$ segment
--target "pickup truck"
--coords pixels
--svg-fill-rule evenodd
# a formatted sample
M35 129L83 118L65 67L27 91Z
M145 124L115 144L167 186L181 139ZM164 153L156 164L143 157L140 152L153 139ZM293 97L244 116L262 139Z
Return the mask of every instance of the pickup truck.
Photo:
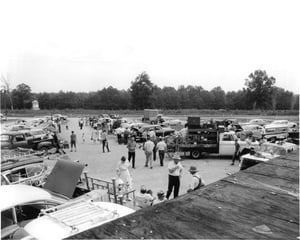
M223 132L216 129L194 129L192 130L188 130L187 134L183 138L178 139L176 143L167 141L168 149L169 150L173 148L173 151L186 152L190 152L190 156L194 159L200 158L203 152L204 153L217 154L221 156L233 156L235 149L235 145L234 141L236 137L235 132ZM240 152L244 149L246 145L246 141L239 140L240 148ZM257 146L259 142L253 142L253 146Z
M41 150L41 151L50 149L54 147L54 142L52 138L44 138L46 139L35 138L34 136L30 136L25 132L21 132L17 131L15 132L5 132L0 135L1 143L1 149L15 149L20 147L21 148L28 148L36 150Z

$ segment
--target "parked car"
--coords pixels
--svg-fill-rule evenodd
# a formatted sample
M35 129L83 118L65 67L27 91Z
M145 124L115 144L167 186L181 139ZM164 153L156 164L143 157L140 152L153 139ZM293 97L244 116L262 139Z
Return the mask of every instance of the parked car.
M240 170L244 170L261 162L265 162L280 156L284 156L289 152L294 151L299 147L296 145L291 143L285 142L280 142L279 144L277 143L264 143L260 146L253 150L249 153L241 156L240 159L241 159Z
M143 125L142 127L138 128L133 127L132 130L134 138L135 136L136 141L145 141L144 136L143 136L145 131L146 132L155 131L156 137L162 136L163 137L173 134L175 131L174 129L167 127L163 127L159 125Z
M275 125L275 127L278 126L287 127L292 129L297 128L298 124L297 126L297 123L288 121L289 120L276 120L272 122L268 125L268 127L270 126L274 127Z
M8 125L4 126L4 130L7 131L18 131L25 130L29 130L32 128L28 125L20 124L14 124L12 125Z
M246 132L246 135L249 135L249 133L251 133L250 135L254 136L254 137L258 139L262 138L262 137L265 132L265 131L264 127L263 127L259 125L252 125L248 124L250 125L243 125L242 127L243 129L244 130L238 133L237 132L237 136L241 135Z
M4 114L0 113L0 120L3 121L7 121L7 118Z
M36 186L42 186L46 178L47 170L47 166L44 162L44 158L32 155L28 157L20 157L12 159L8 159L4 161L1 161L1 185L20 184L24 184Z
M20 184L14 185L8 185L0 186L0 191L1 199L0 203L1 213L1 239L19 239L16 234L22 233L22 227L31 220L38 217L41 210L59 205L67 201L57 197L51 194L42 188L36 187Z
M13 132L5 132L0 135L1 145L1 149L14 149L19 147L24 148L30 148L36 150L47 150L52 148L55 147L54 143L52 138L43 139L35 138L31 135L30 136L25 132L19 131L15 131L17 132L11 131Z
M263 126L267 124L267 122L265 120L261 119L251 119L251 120L247 122L242 124L243 126L246 125L258 125Z
M68 117L66 115L58 114L53 114L52 116L52 120L56 121L59 120L67 120Z

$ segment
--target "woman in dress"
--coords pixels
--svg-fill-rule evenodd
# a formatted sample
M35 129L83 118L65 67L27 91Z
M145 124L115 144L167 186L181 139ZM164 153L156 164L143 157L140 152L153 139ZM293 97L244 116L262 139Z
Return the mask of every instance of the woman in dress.
M130 164L128 160L127 160L125 156L123 156L122 155L121 160L118 164L117 169L117 175L125 184L128 188L129 189L133 188L132 187L132 178L129 170Z

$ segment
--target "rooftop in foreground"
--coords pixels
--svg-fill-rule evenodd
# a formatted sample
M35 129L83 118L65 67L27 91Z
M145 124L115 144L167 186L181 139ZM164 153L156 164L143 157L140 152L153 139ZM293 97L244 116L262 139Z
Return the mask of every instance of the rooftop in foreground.
M165 238L172 239L287 239L297 239L299 235L299 150L286 156L256 165L246 170L239 172L194 192L182 195L176 199L167 201L157 205L140 210L132 214L108 223L99 227L83 232L72 237L74 239L139 239L144 238L161 239Z

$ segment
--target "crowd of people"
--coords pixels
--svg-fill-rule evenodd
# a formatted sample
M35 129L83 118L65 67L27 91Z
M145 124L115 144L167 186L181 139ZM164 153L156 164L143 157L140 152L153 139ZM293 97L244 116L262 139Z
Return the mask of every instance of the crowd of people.
M165 157L167 150L167 145L163 137L156 137L155 131L148 132L145 137L147 140L143 143L137 143L134 137L129 130L127 135L125 130L123 134L124 140L122 143L127 151L127 156L123 155L116 165L116 183L118 187L118 191L123 194L133 189L133 178L132 169L136 168L136 150L143 150L145 158L144 167L147 168L153 169L153 163L158 158L159 166L164 167L165 165ZM140 190L135 199L139 207L151 206L169 199L173 192L173 198L179 197L180 181L182 175L183 167L180 162L181 158L178 154L175 154L167 164L168 178L168 182L167 191L160 190L155 194L143 185ZM86 143L85 136L86 131L83 131L85 127L89 127L91 133L90 142L91 144L100 145L103 153L106 151L110 153L109 142L112 138L108 136L112 133L108 131L107 125L99 125L95 126L82 117L78 122L78 129L70 129L70 152L77 152L77 137L76 132L82 136L82 144ZM189 171L193 177L188 189L185 191L188 192L193 191L205 185L196 167L192 166ZM132 201L127 194L124 201Z

